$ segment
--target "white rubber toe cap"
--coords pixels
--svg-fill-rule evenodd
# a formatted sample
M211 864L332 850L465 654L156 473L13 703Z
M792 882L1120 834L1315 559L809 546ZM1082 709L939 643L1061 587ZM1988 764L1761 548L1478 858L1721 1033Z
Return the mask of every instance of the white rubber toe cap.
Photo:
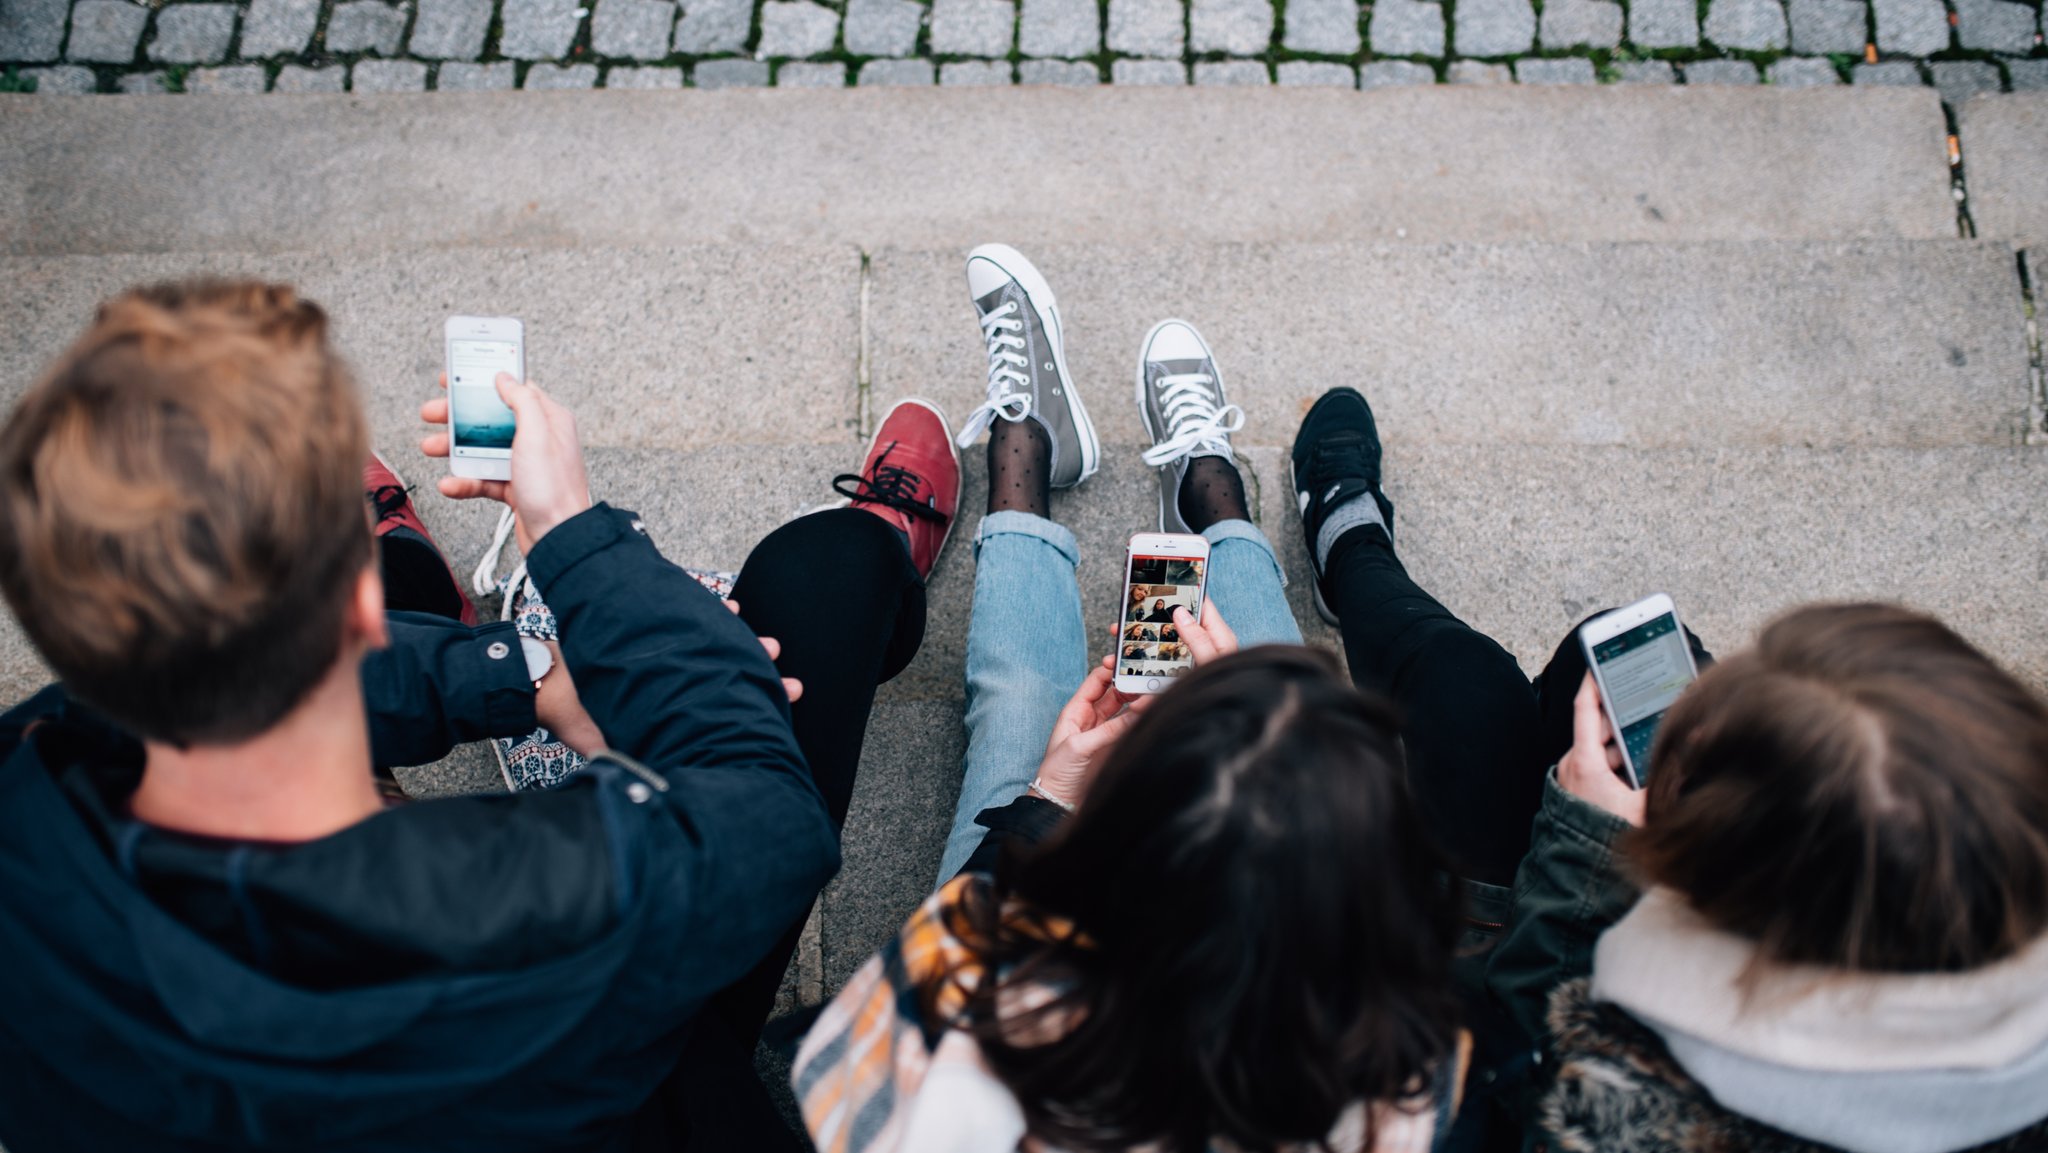
M1184 321L1173 319L1159 322L1146 341L1143 356L1146 361L1211 360L1213 356L1207 344L1193 326Z

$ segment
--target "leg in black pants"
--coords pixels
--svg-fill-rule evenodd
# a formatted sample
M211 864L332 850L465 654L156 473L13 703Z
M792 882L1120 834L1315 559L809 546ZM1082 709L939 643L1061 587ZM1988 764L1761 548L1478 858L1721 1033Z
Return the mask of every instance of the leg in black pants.
M799 518L774 531L753 549L732 592L744 619L758 635L777 638L783 647L777 669L803 683L801 698L792 705L793 729L835 826L844 825L875 690L907 666L921 643L925 625L925 589L899 531L871 512L851 508L830 510ZM696 1151L807 1149L809 1145L786 1127L754 1071L754 1049L802 930L801 918L755 969L707 1003L693 1028L693 1037L662 1096L681 1107L687 1148Z

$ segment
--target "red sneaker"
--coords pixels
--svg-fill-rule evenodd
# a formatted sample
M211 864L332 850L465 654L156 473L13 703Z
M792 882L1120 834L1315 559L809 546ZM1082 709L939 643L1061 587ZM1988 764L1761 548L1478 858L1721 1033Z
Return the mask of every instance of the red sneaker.
M477 614L410 501L406 482L386 460L374 453L363 469L364 492L374 517L373 532L380 542L380 569L384 577L387 607L395 610L428 612L476 625Z
M933 403L918 398L897 401L882 420L868 448L861 474L843 474L833 479L834 490L849 498L850 506L873 512L906 534L915 567L928 578L948 538L955 519L960 490L960 458L944 415Z

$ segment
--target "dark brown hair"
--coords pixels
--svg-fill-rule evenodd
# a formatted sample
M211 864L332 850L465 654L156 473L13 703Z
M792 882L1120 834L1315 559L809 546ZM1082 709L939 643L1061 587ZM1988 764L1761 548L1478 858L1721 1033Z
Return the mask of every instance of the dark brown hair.
M1199 668L1157 699L1111 751L1078 814L1036 851L1009 858L967 912L1002 988L1043 984L1059 991L1048 1004L1021 1008L986 979L969 1000L964 1025L975 1031L992 1068L1020 1100L1034 1135L1071 1150L1120 1150L1155 1142L1167 1152L1204 1150L1218 1136L1248 1151L1323 1141L1348 1106L1397 1100L1426 1089L1454 1043L1456 1012L1448 972L1457 929L1455 902L1408 797L1394 714L1386 703L1351 688L1328 654L1292 646L1260 646ZM1003 908L1031 910L1022 930ZM1048 917L1072 923L1070 932L1049 927Z
M143 737L182 742L228 742L256 735L282 719L326 673L338 656L348 589L373 555L360 478L369 442L355 387L327 342L325 315L286 286L204 280L132 291L102 306L93 325L21 401L0 436L0 588L28 635L71 692Z
M1874 971L1963 971L2007 957L2048 930L2048 711L2039 697L1934 618L1886 604L1852 604L1801 608L1766 627L1754 648L1712 667L1672 708L1658 733L1645 827L1629 842L1629 853L1651 881L1674 888L1716 926L1757 941L1764 959Z

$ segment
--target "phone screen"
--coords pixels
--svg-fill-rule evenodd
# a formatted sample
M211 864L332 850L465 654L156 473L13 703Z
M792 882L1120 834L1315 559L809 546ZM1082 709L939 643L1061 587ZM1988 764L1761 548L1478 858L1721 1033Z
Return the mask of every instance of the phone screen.
M1184 608L1199 620L1206 563L1206 558L1131 554L1125 585L1124 608L1115 669L1119 676L1170 678L1183 675L1192 668L1192 655L1172 620L1173 609Z
M1674 615L1666 613L1606 640L1590 645L1611 715L1630 764L1635 767L1639 778L1646 777L1649 753L1663 715L1695 676L1685 638Z
M509 340L458 338L449 341L449 390L454 456L505 458L509 453L515 432L514 412L499 398L494 381L501 371L518 377L522 372L519 342Z

